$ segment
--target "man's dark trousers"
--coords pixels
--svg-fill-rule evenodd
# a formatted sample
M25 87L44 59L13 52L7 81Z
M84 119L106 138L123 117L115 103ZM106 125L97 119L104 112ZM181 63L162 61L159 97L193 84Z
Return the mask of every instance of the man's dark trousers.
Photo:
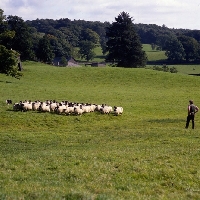
M191 119L192 121L192 129L194 129L194 115L189 115L187 116L186 127L184 128L188 128L190 121Z

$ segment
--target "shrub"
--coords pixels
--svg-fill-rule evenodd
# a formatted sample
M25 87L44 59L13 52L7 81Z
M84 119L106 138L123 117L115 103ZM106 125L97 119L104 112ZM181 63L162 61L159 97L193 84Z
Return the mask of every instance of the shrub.
M179 71L174 67L170 68L166 65L165 64L161 67L155 65L153 66L153 70L162 71L167 72L176 73Z
M165 64L164 63L162 68L164 72L169 72L169 67Z
M175 67L171 67L173 68L170 68L170 72L173 73L177 73L178 71Z

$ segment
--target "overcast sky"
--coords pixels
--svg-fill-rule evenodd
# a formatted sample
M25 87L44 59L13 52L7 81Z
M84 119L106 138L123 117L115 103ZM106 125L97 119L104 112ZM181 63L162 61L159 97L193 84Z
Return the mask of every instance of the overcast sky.
M54 19L67 18L71 20L79 20L79 19L87 21L99 21L103 22L107 21L112 23L119 14L123 11L127 12L134 19L134 23L165 25L170 28L196 29L200 30L200 25L199 21L200 17L200 0L0 0L0 7L4 12L5 16L11 15L20 17L24 20L47 19Z

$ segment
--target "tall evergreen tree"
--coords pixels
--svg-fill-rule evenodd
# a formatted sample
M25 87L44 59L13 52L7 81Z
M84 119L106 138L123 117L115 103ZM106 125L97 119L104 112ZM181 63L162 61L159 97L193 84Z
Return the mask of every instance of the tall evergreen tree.
M118 64L117 65L118 67L122 67L131 68L141 67L145 66L147 58L145 53L142 49L142 45L136 32L134 28L133 21L129 14L125 12L121 12L118 16L118 17L115 18L116 22L113 22L110 27L107 28L106 35L108 37L107 46L108 55L107 56L106 61L111 61Z

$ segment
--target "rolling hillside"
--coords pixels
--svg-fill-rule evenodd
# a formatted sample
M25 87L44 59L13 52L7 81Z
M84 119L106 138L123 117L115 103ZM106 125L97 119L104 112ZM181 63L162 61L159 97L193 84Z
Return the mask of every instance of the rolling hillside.
M106 67L102 68L82 67L71 68L55 67L33 62L23 63L24 71L24 76L19 80L0 74L0 157L1 161L0 168L0 199L170 199L200 199L198 190L200 186L199 179L199 149L200 119L199 113L197 113L195 130L191 130L191 125L188 130L184 130L188 100L192 98L196 104L200 106L200 93L190 91L198 91L200 83L199 77L179 73L174 74L146 69L129 69ZM41 100L54 99L58 101L67 100L75 102L85 102L99 104L105 103L112 106L122 106L124 110L123 116L105 115L97 112L91 113L85 113L81 116L59 114L55 113L41 113L36 111L22 112L14 112L11 105L6 105L5 99L12 99L14 103L23 100Z

